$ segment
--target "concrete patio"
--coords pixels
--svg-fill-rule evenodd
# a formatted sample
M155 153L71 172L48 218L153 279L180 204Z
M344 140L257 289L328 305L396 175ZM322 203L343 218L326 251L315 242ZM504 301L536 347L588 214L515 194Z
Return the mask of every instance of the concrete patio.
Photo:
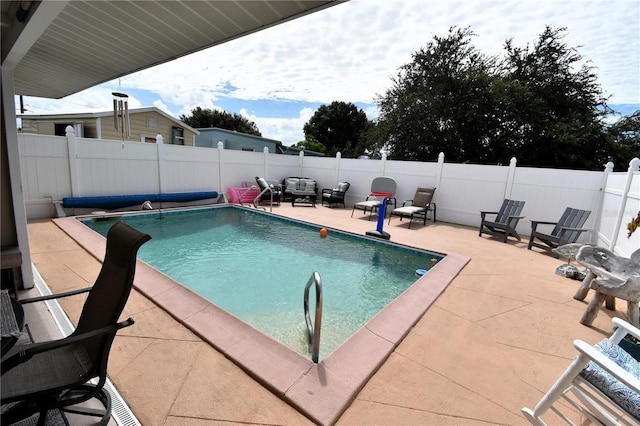
M407 229L408 221L395 218L385 228L394 242L444 253L459 253L472 259L373 376L338 420L338 425L400 424L445 425L528 424L519 411L524 406L533 407L575 356L572 339L578 338L594 343L611 333L611 316L624 317L625 303L618 303L618 311L601 310L592 327L582 326L579 321L588 301L580 302L572 298L580 282L555 275L555 268L565 261L540 252L527 250L525 241L502 243L489 237L478 237L478 229L437 222L415 222ZM239 367L138 292L133 291L123 314L135 318L135 325L120 331L111 352L109 367L110 379L143 425L198 425L227 423L288 425L311 424L310 420L251 377ZM29 222L28 229L33 263L48 286L55 292L92 285L101 263L49 220ZM284 204L273 208L273 213L359 234L376 228L375 217L370 221L359 211L351 218L351 209L316 207L294 207ZM76 320L83 302L82 296L60 302L72 321ZM569 417L580 423L585 422L574 412ZM547 418L553 425L559 421L552 415Z

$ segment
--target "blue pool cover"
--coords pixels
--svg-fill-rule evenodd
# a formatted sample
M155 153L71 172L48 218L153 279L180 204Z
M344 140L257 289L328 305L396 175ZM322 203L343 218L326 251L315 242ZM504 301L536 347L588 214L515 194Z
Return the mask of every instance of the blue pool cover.
M218 197L218 191L206 191L202 192L167 193L163 194L143 194L133 195L111 196L77 197L67 197L63 198L63 207L68 208L100 208L110 210L141 204L146 201L155 202L183 202L194 201Z

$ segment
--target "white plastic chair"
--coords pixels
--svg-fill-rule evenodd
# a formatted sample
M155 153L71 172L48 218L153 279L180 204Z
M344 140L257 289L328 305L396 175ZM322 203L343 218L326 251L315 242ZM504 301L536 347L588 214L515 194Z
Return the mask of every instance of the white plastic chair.
M627 333L640 340L640 330L620 318L613 318L614 324L617 328L611 337L604 339L596 345L592 346L581 340L574 340L574 347L579 351L578 355L558 380L542 398L533 410L526 408L522 409L523 414L534 425L547 425L541 416L551 410L568 424L575 425L566 415L561 412L556 402L562 400L574 407L577 411L596 425L640 425L640 366L638 361L619 345ZM557 424L556 420L550 424Z

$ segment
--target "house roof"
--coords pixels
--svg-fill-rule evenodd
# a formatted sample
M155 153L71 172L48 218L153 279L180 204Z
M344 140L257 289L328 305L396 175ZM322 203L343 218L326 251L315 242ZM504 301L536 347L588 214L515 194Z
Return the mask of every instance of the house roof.
M239 0L217 1L188 0L180 1L152 0L125 0L119 1L97 0L17 1L2 0L1 5L2 16L1 35L3 68L13 69L15 95L60 98L94 86L186 55L338 4L344 1L316 0L293 1L285 0Z
M268 141L273 143L282 145L281 141L273 139L241 132L215 127L207 127L203 128L196 128L201 133L214 132L219 132L226 133L232 135L241 135L244 137L252 138L263 141Z
M113 117L113 111L105 111L103 112L68 113L66 114L42 114L38 115L34 114L25 114L17 115L16 118L35 120L75 120L83 118L90 118ZM190 126L170 115L155 107L147 107L143 108L129 109L129 114L152 112L157 113L172 121L181 127L187 129L196 134L201 134L198 130Z

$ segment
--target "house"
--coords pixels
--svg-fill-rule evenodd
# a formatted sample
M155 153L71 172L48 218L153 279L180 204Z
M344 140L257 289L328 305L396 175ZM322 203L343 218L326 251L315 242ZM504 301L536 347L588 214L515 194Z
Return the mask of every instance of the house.
M211 128L199 128L195 129L200 133L195 136L195 146L215 148L217 147L218 142L222 142L225 149L248 151L262 152L266 146L270 153L284 153L283 144L279 141L239 132L213 127Z
M222 141L224 149L258 152L262 152L266 146L270 153L290 155L299 155L302 149L294 148L288 146L284 146L281 141L224 129L212 127L213 128L196 128L199 133L195 139L195 146L216 148L218 143ZM323 156L325 154L313 151L304 150L306 156Z
M198 131L166 113L155 107L132 109L128 111L128 135L126 135L122 125L115 126L115 122L118 118L114 115L114 111L90 113L55 114L49 115L35 115L25 114L16 116L22 120L21 133L29 133L47 135L66 136L66 126L73 126L77 137L146 142L156 143L157 135L162 135L164 144L194 145Z

